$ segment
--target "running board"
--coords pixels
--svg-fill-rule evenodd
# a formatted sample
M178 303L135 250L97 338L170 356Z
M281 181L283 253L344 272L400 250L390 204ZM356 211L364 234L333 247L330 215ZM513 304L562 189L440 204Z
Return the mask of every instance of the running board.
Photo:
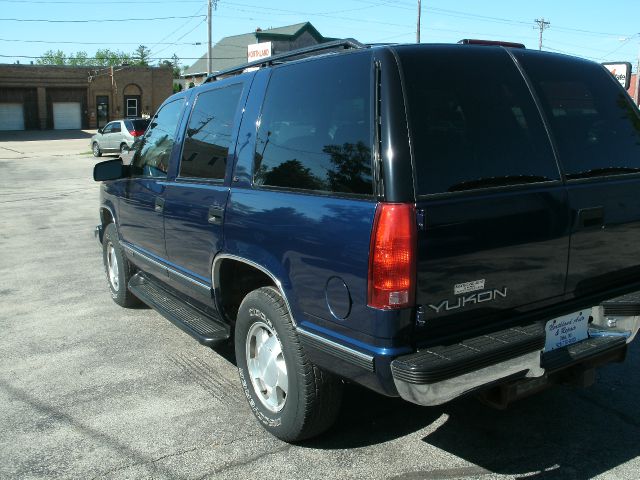
M153 308L179 328L196 339L203 345L212 346L224 342L230 338L230 328L218 318L203 312L186 303L159 285L143 273L138 273L130 279L128 286L130 291L143 302Z

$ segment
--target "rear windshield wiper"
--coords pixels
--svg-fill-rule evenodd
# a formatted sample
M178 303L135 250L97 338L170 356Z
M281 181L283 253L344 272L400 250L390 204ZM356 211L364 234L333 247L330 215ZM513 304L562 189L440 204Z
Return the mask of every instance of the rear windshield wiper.
M640 172L640 168L634 167L607 167L603 168L596 168L583 171L566 175L566 179L572 179L587 178L619 174L634 173Z
M447 190L450 192L454 192L482 188L487 188L497 186L505 186L543 182L554 180L546 176L528 175L513 175L509 176L489 177L466 181L453 185Z

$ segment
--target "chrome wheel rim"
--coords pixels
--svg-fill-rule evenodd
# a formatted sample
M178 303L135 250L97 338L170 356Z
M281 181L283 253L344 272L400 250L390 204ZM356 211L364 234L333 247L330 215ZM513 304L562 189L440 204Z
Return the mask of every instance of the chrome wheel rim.
M246 344L246 355L248 371L254 391L262 404L272 412L279 412L285 405L288 388L288 375L281 344L273 329L263 322L256 322L251 327L247 335Z
M112 287L115 291L118 291L119 283L119 269L116 255L114 246L110 241L107 246L107 271L110 283Z

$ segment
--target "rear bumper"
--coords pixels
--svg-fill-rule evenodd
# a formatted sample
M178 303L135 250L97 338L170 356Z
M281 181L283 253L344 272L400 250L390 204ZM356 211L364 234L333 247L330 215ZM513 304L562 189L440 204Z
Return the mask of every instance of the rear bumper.
M588 364L599 358L623 358L627 343L633 340L640 328L640 316L615 317L604 315L606 305L592 308L593 321L589 330L589 338L575 344L559 349L544 353L544 327L538 323L464 340L456 344L430 348L408 355L396 358L391 364L391 371L397 391L403 399L422 405L439 405L472 391L522 378L538 378L580 364Z

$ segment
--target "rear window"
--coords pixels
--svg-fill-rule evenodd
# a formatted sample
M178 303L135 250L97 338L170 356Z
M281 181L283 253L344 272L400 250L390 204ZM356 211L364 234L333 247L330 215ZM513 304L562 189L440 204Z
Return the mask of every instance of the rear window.
M533 85L548 119L559 153L561 163L568 179L586 178L605 175L632 173L640 171L640 118L628 95L601 65L579 59L561 56L542 55L531 52L517 52L517 56Z
M401 47L397 49L401 61L407 98L411 134L414 150L417 194L432 194L549 181L559 179L559 173L550 143L532 97L519 71L506 51L502 48L449 46L436 48L414 47Z
M149 123L149 119L138 119L134 120L125 120L125 122L126 126L129 131L145 131Z

